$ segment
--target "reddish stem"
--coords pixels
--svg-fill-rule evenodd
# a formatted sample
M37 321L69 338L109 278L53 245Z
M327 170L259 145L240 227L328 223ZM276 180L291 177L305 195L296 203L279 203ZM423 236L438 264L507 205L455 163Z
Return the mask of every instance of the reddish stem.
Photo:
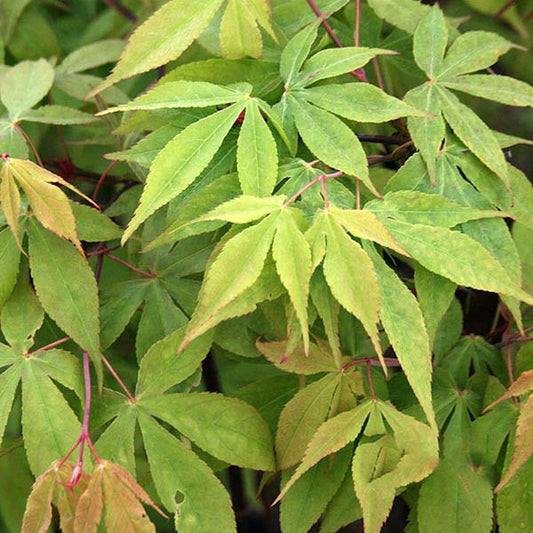
M324 174L317 176L306 185L303 187L288 200L285 203L283 207L287 207L293 203L294 201L315 184L320 181L327 179L340 177L345 174L341 170L333 173L328 174Z
M94 458L97 463L101 463L101 459L96 452L92 443L89 432L90 409L91 403L91 383L89 359L89 355L87 351L83 351L83 363L85 390L85 401L84 410L81 433L76 442L59 464L58 469L62 466L79 445L79 453L78 460L70 478L69 482L65 484L68 488L72 488L77 485L82 476L83 468L85 443L87 443Z
M384 90L384 83L379 64L379 60L377 56L372 59L374 69L376 76L378 85L381 90Z
M157 278L155 274L144 271L138 268L126 261L108 252L106 252L106 256L111 259L125 266L131 270L136 272L144 276L153 279Z
M27 354L26 357L31 357L40 352L43 351L53 348L66 342L72 339L69 337L65 337L44 346Z
M360 0L356 0L355 26L354 33L354 43L356 47L358 47L360 43L360 11L361 7Z
M316 3L315 0L307 0L308 5L309 5L315 14L321 21L321 23L326 31L337 47L341 48L345 47L336 35L332 28L327 21L325 15L323 15ZM363 68L360 68L356 70L349 73L361 81L368 82L365 72Z
M378 400L377 399L374 388L371 372L371 363L369 359L366 364L367 377L372 399L374 401Z
M357 177L356 180L356 207L359 211L361 208L360 187L360 181Z
M329 205L327 191L325 183L326 176L322 175L320 178L321 185L323 198L324 202L324 207L325 211L329 211Z
M44 167L43 163L37 151L35 146L30 138L22 127L16 122L13 125L16 127L23 136L29 145L38 163L41 167Z
M136 399L131 393L122 380L118 374L114 369L106 357L102 353L101 356L104 363L117 382L123 390L128 398L132 403L136 403Z
M110 163L106 168L100 177L95 187L92 199L96 202L99 191L104 181L113 167L120 161L116 160Z
M517 0L508 0L500 9L494 16L495 19L499 19L505 12L515 4L516 4Z

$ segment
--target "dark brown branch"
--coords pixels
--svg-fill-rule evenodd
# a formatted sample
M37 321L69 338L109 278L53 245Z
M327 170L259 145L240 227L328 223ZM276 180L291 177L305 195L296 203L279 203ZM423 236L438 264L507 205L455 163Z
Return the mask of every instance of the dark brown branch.
M121 3L119 0L103 0L104 3L128 20L133 23L137 23L137 16L129 9L123 5Z

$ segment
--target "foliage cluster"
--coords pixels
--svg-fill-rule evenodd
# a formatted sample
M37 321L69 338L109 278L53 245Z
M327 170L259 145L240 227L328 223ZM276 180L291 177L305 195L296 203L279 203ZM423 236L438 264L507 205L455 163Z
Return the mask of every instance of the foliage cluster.
M266 523L272 503L278 505L282 533L334 532L362 518L367 533L378 533L400 499L409 510L407 532L475 533L533 531L533 354L530 334L533 329L533 189L526 175L507 159L511 149L520 164L533 98L527 70L533 3L475 0L432 6L413 0L179 0L77 1L0 0L2 51L0 55L0 327L0 524L4 531L46 532L53 522L65 532L168 531L173 521L178 533L232 533L255 513ZM471 328L471 308L478 300L485 306L480 329Z

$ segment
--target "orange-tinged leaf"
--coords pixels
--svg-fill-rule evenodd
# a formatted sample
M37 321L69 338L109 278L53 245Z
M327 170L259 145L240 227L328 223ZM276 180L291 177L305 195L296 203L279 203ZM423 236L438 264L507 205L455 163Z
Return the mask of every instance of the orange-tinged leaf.
M103 469L103 480L104 496L106 509L105 518L106 530L110 532L139 533L155 533L155 527L148 517L142 505L136 497L132 490L122 483L117 481L116 477L113 473L112 469L107 468L111 463L104 462L98 467Z
M506 392L499 398L486 407L483 412L485 412L492 408L496 405L505 400L509 399L514 396L519 396L527 393L533 390L533 370L527 370L520 375L510 386Z
M97 208L100 208L93 200L84 194L66 180L29 160L24 160L13 158L9 158L9 165L16 178L20 175L26 176L26 179L42 181L48 183L57 183L64 186L86 200Z
M520 414L517 423L514 450L513 456L508 468L502 477L494 492L498 492L515 476L517 472L526 462L533 453L533 394L528 399L526 403L521 406Z
M11 173L9 165L4 164L1 174L0 193L0 203L6 220L9 226L19 248L22 250L22 248L19 237L19 217L21 205L20 194L16 186L15 182Z
M135 496L135 497L154 508L156 511L164 517L168 516L157 506L146 492L136 481L126 469L115 463L105 462L107 469L125 485Z
M20 175L18 181L26 194L33 212L42 225L60 237L64 238L72 242L81 253L83 253L82 246L77 234L76 221L67 197L58 187L44 182L26 180Z
M350 410L329 419L320 426L311 440L308 445L302 461L275 501L276 504L303 474L325 457L339 450L357 438L370 413L376 409L376 403L367 401Z
M332 355L313 343L310 344L309 353L307 356L301 343L294 350L287 353L288 347L287 341L283 341L265 342L257 341L256 346L259 352L267 359L280 369L288 372L292 372L303 375L310 375L322 372L335 372L337 368Z
M52 517L52 506L51 506L57 472L57 467L54 465L39 476L32 487L32 491L28 499L22 525L22 533L47 533Z
M96 533L102 516L103 503L102 482L104 468L97 466L92 474L87 488L79 498L74 520L74 533Z
M61 531L64 533L77 533L74 527L74 521L77 507L80 496L86 489L89 481L89 475L83 471L79 480L74 489L67 486L71 478L75 466L71 462L66 462L61 468L57 476L55 487L54 503L58 510L59 514Z

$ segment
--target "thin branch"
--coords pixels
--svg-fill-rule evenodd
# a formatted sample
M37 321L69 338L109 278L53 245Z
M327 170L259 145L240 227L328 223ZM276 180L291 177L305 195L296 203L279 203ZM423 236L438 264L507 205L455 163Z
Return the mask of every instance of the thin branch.
M115 160L116 161L113 161L107 166L102 174L99 179L94 190L93 197L93 199L96 203L99 191L103 183L110 171L111 171L113 167L117 165L119 161Z
M28 358L33 356L39 352L51 349L66 342L71 340L71 337L65 337L44 346L27 354Z
M327 21L325 15L323 15L316 3L315 0L307 0L308 4L315 14L321 21L321 23L326 31L338 48L343 48L344 46L337 36L334 31L330 25ZM368 82L365 72L363 68L360 68L356 70L349 73L361 81Z
M354 33L354 43L356 47L358 47L360 43L360 16L361 4L360 0L356 0L355 24Z
M125 266L131 270L140 274L148 278L153 278L151 279L157 278L155 274L144 271L138 268L126 261L110 253L106 253L105 255L109 258Z
M134 403L136 402L136 398L132 394L126 386L118 374L114 369L106 357L102 353L101 356L104 363L107 367L110 372L131 402Z
M409 137L392 135L391 136L385 135L361 134L357 134L358 139L362 142L379 143L383 144L396 145L403 145L411 140Z
M132 11L125 6L118 0L103 0L104 3L128 20L133 23L136 23L137 17Z
M517 0L508 0L498 11L494 16L495 19L499 19L507 10L517 3Z
M44 167L43 163L37 151L35 146L30 138L22 127L16 122L13 125L16 127L23 136L29 145L38 163L41 167Z

